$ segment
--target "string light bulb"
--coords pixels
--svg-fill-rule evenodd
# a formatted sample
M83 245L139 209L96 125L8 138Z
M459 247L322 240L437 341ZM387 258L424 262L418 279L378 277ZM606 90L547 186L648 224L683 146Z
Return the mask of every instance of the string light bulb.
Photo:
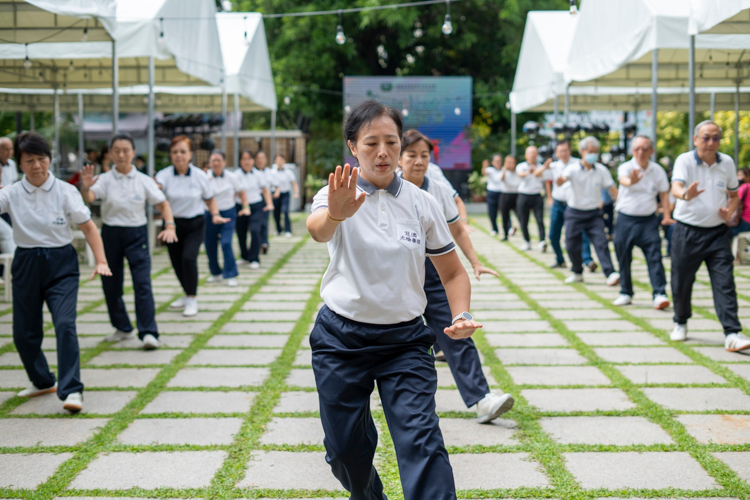
M25 44L25 58L23 63L23 67L26 69L30 69L32 66L32 64L29 58L28 53L28 44Z
M455 115L461 115L461 108L457 106L454 110Z
M444 19L444 22L441 29L444 35L450 35L453 31L450 13L450 0L446 0L446 4L447 12Z
M81 39L82 42L86 42L88 39L88 27L85 27L83 31L83 33Z
M163 48L165 43L163 22L164 18L162 18L164 17L160 18L160 32L159 37L157 43L158 41L159 46Z
M288 95L284 97L283 101L285 105L290 105L291 101L290 95L289 97Z
M69 65L68 67L68 71L72 71L71 72L75 70L75 68L73 60L71 60Z
M336 29L337 33L336 32L335 40L337 44L342 45L346 42L346 38L342 25L342 17L340 9L338 13L339 17L339 22Z
M570 10L569 8L570 15L576 15L578 11L576 3L576 0L571 0L569 1L570 5Z

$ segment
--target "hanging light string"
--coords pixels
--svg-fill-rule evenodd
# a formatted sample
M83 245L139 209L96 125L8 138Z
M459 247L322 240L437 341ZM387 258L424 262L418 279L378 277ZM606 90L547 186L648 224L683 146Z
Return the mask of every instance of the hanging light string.
M426 5L447 3L454 2L459 2L463 0L424 0L397 4L351 8L321 11L299 12L289 13L263 14L263 18L305 17L313 16L328 15L340 13L353 13L380 10L413 7Z

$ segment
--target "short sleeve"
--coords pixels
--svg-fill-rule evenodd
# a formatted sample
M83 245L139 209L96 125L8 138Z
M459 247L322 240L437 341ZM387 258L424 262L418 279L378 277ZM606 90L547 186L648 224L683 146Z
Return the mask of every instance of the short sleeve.
M11 196L11 186L7 186L0 189L0 213L8 213L11 203L10 204Z
M675 162L671 182L680 182L684 184L684 185L688 185L688 180L687 170L685 164L685 154L679 156Z
M109 175L101 174L103 175L99 175L97 181L93 184L89 190L95 195L96 199L104 199L107 195L108 182Z
M457 206L453 196L452 190L449 190L437 182L437 189L435 197L443 209L445 219L448 224L452 224L459 221L459 215Z
M604 189L608 189L614 186L614 181L611 174L608 169L602 165L597 165L598 170L602 181L602 186Z
M233 172L229 172L231 176L231 182L234 188L235 193L239 194L241 191L246 190L246 187L242 181L242 179L238 173Z
M166 182L167 170L166 168L159 171L155 174L155 178L159 185L163 186L163 189L166 189L166 185L167 181Z
M659 169L659 179L658 183L657 188L660 193L666 192L670 190L670 186L667 174L665 170L662 167L658 166L655 167Z
M197 175L199 186L201 190L202 197L205 202L213 198L214 194L213 190L210 184L208 175L201 170L193 167L191 167L192 169L191 175Z
M166 197L164 193L160 190L156 182L144 174L139 174L142 175L141 179L144 189L148 203L152 205L157 205L165 201Z
M437 256L445 254L455 249L455 245L443 212L440 208L438 203L433 196L425 192L421 192L425 198L423 204L425 211L423 217L423 226L425 230L425 251L427 256Z
M730 191L736 191L739 187L739 182L737 176L737 171L733 161L732 160L731 167L732 168L728 168L727 180L726 181L727 189Z
M578 164L573 163L569 165L564 168L561 174L561 177L563 177L567 179L570 179L575 176L575 172L580 168Z
M75 187L69 184L60 182L65 189L66 216L74 223L79 225L85 223L91 219L91 213L89 209L85 204L81 195Z
M312 213L319 209L328 207L328 198L327 200L329 186L327 185L322 187L314 197L313 202L311 208L311 213Z

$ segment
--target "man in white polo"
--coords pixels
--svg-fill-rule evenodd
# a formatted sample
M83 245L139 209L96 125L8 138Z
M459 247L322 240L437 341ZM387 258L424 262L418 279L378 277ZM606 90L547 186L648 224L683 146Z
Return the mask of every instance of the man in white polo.
M653 290L653 305L655 309L665 309L670 303L666 295L666 278L661 255L661 238L659 232L660 221L656 215L658 193L664 215L660 225L668 226L674 223L670 215L668 177L663 167L649 160L654 151L651 139L643 134L635 137L632 143L633 158L619 167L618 176L620 187L615 209L618 213L617 225L614 232L614 243L621 277L620 296L612 303L619 306L630 305L634 294L631 276L632 253L635 246L641 248L646 259L650 279Z
M587 136L579 142L580 163L569 164L555 182L560 186L570 180L570 189L568 197L568 205L565 211L566 248L572 264L572 274L564 281L568 283L583 282L583 265L581 253L582 233L585 231L594 246L609 287L619 283L620 275L614 270L605 233L601 207L601 189L608 189L613 199L617 200L617 188L607 168L598 162L600 147L599 141L595 137Z
M732 233L727 223L735 212L739 202L737 173L733 159L728 155L718 152L722 135L721 128L712 121L703 121L695 127L693 141L696 149L679 156L675 162L672 180L672 193L676 199L674 218L677 222L672 238L671 257L671 284L675 312L674 319L675 325L670 339L683 342L687 337L687 322L691 315L691 296L696 274L701 264L705 261L710 277L716 314L724 329L726 350L734 352L750 348L750 338L741 334L742 328L738 318L738 309L733 270L733 254L731 248Z

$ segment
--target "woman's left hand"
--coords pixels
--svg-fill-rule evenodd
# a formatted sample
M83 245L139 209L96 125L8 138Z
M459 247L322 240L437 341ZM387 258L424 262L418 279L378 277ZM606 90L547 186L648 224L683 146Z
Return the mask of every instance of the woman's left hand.
M168 244L174 243L178 241L175 230L173 226L168 226L158 234L157 238Z
M479 265L473 268L473 269L475 276L477 280L481 280L480 275L483 274L489 274L496 277L499 277L499 274L495 271L486 267Z
M243 208L238 212L238 216L249 216L251 213L250 209L248 208Z
M112 276L112 273L107 263L98 263L95 267L90 277L90 281L94 279L96 275L107 276Z
M220 214L214 214L212 217L212 223L215 225L220 225L228 222L232 219L222 217Z
M469 321L458 321L449 327L444 329L444 333L452 339L458 339L467 338L474 334L477 329L482 328L483 325L473 320Z
M292 198L296 199L299 198L299 193L294 193L292 196Z

